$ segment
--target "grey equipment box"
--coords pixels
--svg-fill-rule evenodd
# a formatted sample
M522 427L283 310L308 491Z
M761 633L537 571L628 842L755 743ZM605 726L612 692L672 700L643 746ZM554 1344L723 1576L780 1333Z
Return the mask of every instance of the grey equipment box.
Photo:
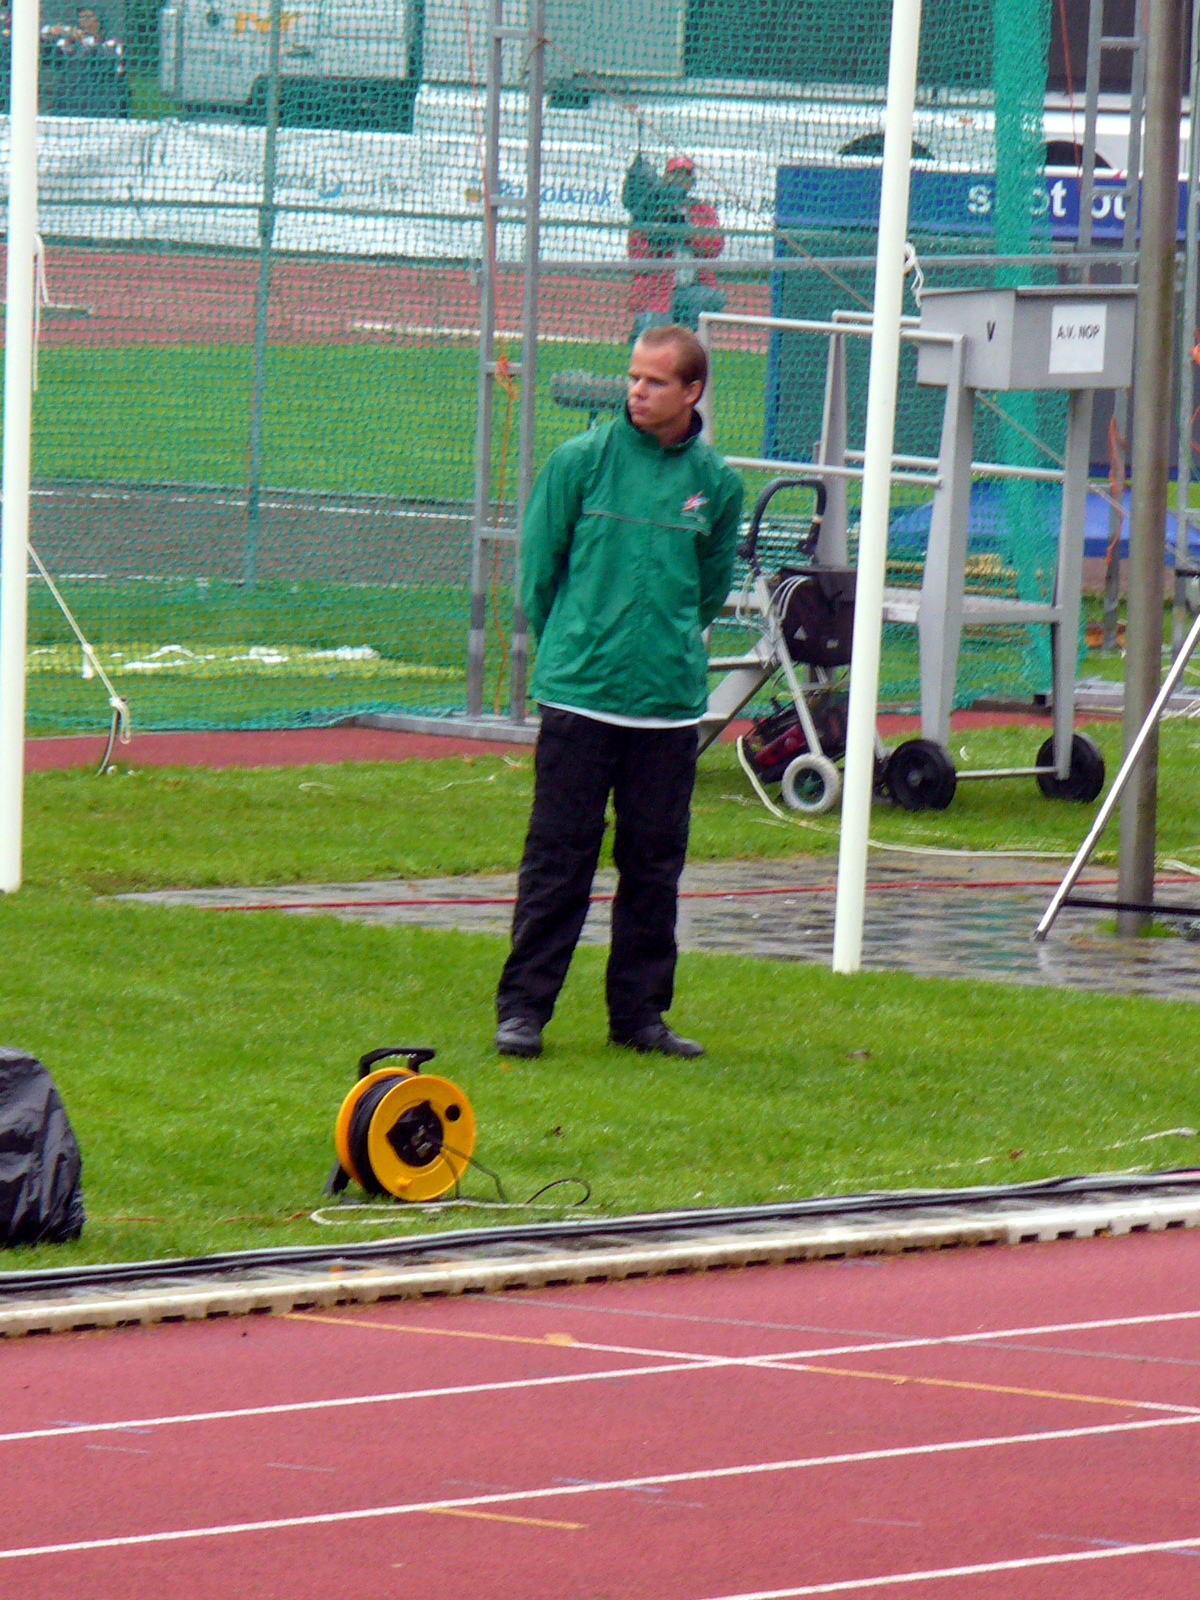
M923 735L944 745L948 742L962 627L1049 624L1052 661L1055 774L1060 781L1069 777L1073 745L1073 715L1091 424L1095 390L1127 388L1131 380L1137 291L1133 285L932 290L922 294L918 350L918 383L947 388L938 488L934 498L918 620ZM975 391L1066 391L1068 398L1067 437L1061 477L1062 501L1052 601L965 594L973 452ZM1039 476L1058 477L1043 467Z
M961 335L965 338L963 383L966 388L997 391L1123 389L1131 382L1137 288L1132 285L1074 285L992 289L928 289L921 298L921 333ZM949 381L951 350L947 344L920 343L918 353L917 382L943 388Z

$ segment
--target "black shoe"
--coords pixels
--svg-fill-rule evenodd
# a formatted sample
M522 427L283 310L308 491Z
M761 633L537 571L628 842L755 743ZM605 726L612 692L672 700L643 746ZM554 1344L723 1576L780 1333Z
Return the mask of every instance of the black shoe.
M543 1048L541 1027L535 1020L523 1017L514 1017L500 1021L494 1039L496 1050L503 1055L530 1058L540 1056Z
M659 1020L636 1030L627 1036L610 1034L610 1042L616 1045L632 1048L642 1053L657 1053L672 1057L692 1059L705 1055L704 1048L698 1043L675 1034L663 1021Z

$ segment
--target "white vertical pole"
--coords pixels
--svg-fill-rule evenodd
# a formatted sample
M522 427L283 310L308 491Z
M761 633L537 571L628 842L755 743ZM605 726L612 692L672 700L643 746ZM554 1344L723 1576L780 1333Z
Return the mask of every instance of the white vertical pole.
M869 828L874 775L874 755L893 452L915 95L922 0L893 0L862 490L862 501L834 937L833 971L855 973L861 964Z
M21 885L22 850L28 537L33 363L34 255L37 226L37 123L39 31L38 0L15 0L12 6L11 95L2 469L2 511L0 515L0 892L15 892Z

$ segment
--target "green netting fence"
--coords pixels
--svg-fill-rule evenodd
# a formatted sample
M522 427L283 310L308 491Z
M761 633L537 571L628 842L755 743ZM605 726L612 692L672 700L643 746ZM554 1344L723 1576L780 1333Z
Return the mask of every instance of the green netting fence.
M479 329L487 5L478 0L277 0L278 134L268 129L273 10L268 0L131 0L82 8L45 1L39 167L46 274L35 407L33 541L141 727L295 727L375 712L448 713L464 706ZM694 322L705 308L811 317L870 305L890 0L547 0L535 462L590 420L586 408L564 404L564 373L620 376L636 329L664 316ZM926 0L914 150L913 240L923 258L977 256L978 268L926 269L929 283L999 282L992 255L1046 251L1047 266L1019 278L1055 277L1038 198L1051 0ZM717 341L713 385L717 445L732 452L809 454L819 428L825 358L817 340L730 328ZM1057 490L982 484L973 511L973 577L1007 593L1044 596L1053 569ZM32 732L103 727L108 707L47 591L30 584L29 726ZM960 697L1046 689L1045 652L1026 630L965 641ZM1060 406L1006 396L1003 416L981 409L977 455L1042 465L1063 444ZM516 38L503 47L500 195L524 195L527 61ZM515 204L495 237L499 347L517 359L524 219ZM507 556L491 567L486 707L502 705L513 568ZM914 490L894 510L892 582L919 584L929 495ZM511 518L516 490L516 399L501 397L491 441L494 519ZM906 354L897 449L935 454L941 394L916 388ZM901 628L886 641L884 695L915 698L915 638ZM865 347L853 354L849 411L856 444L865 410Z

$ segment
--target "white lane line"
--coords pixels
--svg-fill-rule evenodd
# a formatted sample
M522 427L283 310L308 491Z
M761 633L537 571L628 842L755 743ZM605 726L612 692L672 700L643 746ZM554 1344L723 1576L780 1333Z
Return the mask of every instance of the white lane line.
M1186 1552L1200 1545L1200 1537L1136 1544L1132 1543L1111 1548L1073 1552L1058 1556L1031 1557L856 1579L722 1596L719 1600L796 1600L801 1597L860 1591L953 1578L1065 1565L1091 1561L1158 1553Z
M1200 1320L1200 1309L1173 1313L1163 1313L983 1331L949 1335L883 1339L867 1342L808 1348L756 1357L728 1359L748 1361L795 1361L838 1356L965 1345L1059 1333L1092 1331ZM598 1352L695 1361L702 1358L697 1353L619 1345L593 1343L575 1339L573 1347Z
M802 1371L791 1364L820 1357L975 1343L1044 1333L1091 1330L1200 1318L1200 1310L946 1336L818 1348L762 1356L730 1357L572 1340L572 1344L554 1347L597 1353L636 1356L673 1364L500 1381L268 1405L127 1419L122 1421L79 1423L0 1433L0 1444L65 1437L241 1419L480 1394L684 1372L740 1367ZM1194 1414L1197 1408L1114 1397L1114 1401L1135 1408ZM356 1319L347 1316L346 1326L353 1327ZM397 1322L396 1331L406 1331L406 1325Z
M676 1363L655 1367L634 1367L592 1372L495 1381L377 1394L370 1394L181 1414L92 1423L76 1423L0 1433L0 1444L108 1433L129 1433L178 1425L257 1418L459 1396L473 1396L483 1394L613 1380L646 1375L672 1375L726 1364L722 1358L702 1358L690 1363Z
M572 1497L586 1494L634 1491L655 1487L746 1478L812 1469L969 1452L1005 1447L1115 1436L1158 1429L1199 1425L1200 1416L1159 1418L1133 1422L883 1448L866 1451L650 1475L623 1479L548 1486L468 1497L404 1503L249 1522L212 1525L22 1547L0 1548L0 1561L132 1547L344 1523ZM1031 1562L1061 1558L1030 1558Z

